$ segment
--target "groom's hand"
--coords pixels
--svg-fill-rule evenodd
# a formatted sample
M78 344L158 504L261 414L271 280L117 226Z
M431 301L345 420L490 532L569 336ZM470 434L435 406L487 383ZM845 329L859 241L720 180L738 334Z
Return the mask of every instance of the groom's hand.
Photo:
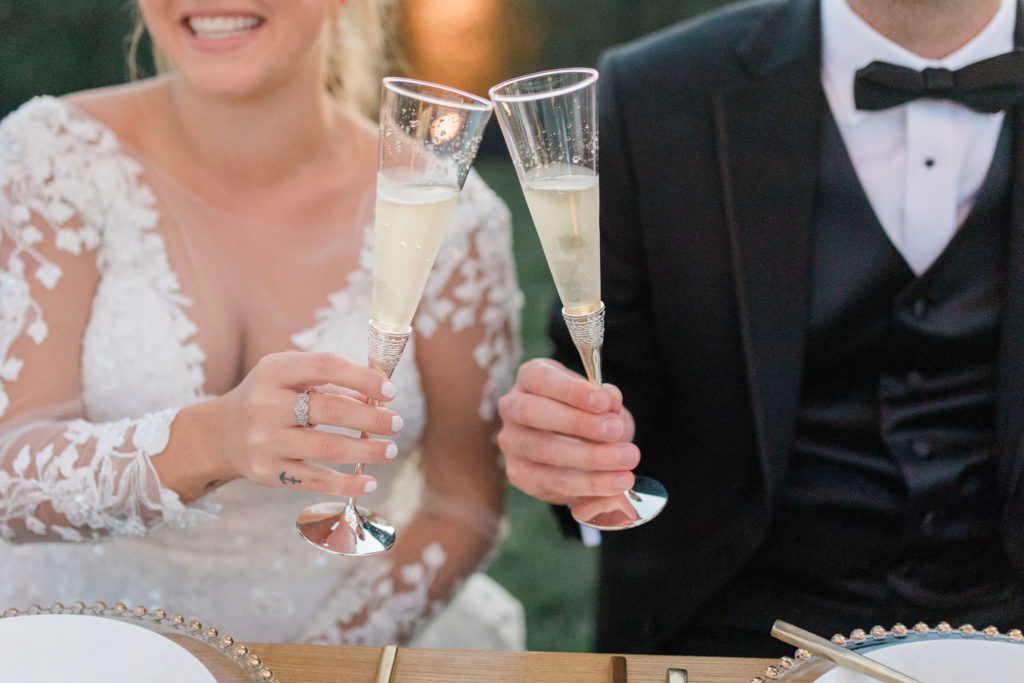
M504 423L497 439L505 458L507 474L512 484L529 495L556 504L566 504L579 496L606 496L628 490L635 482L631 471L640 461L639 449L631 443L635 427L632 416L623 405L621 392L613 385L596 386L553 360L535 359L523 364L519 369L515 387L499 401L499 413Z

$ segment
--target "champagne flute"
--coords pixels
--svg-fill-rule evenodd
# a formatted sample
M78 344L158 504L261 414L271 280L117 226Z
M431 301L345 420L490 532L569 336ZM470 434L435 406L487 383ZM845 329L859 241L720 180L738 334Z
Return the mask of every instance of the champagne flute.
M491 101L447 87L413 79L391 77L383 79L379 122L380 140L376 206L372 311L368 331L368 364L390 378L412 333L411 323L447 226L456 207L458 196L474 159L493 106ZM381 515L357 506L354 495L346 503L334 502L316 504L302 511L297 521L298 532L313 545L330 552L350 556L367 556L387 551L395 541L395 528ZM362 474L363 464L356 464L355 475Z
M601 351L603 342L605 309L600 290L598 139L596 112L597 70L582 68L552 70L524 76L498 84L490 89L490 96L497 106L498 120L508 146L551 273L563 306L563 317L584 364L589 382L602 384ZM582 525L602 530L618 530L641 525L658 515L667 501L667 492L657 480L637 475L633 489L616 495L579 498L570 505L574 518Z

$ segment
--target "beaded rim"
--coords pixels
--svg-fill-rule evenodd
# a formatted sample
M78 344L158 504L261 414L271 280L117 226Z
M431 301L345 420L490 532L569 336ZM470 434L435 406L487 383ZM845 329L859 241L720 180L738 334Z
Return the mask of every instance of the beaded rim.
M148 609L141 605L130 607L121 602L109 607L105 602L96 602L91 605L78 601L66 607L57 601L47 608L34 604L25 610L9 608L0 614L0 618L47 614L88 615L119 618L131 621L157 624L162 628L197 640L218 651L232 661L254 681L266 683L277 683L275 676L248 647L211 626L204 626L198 619L187 619L179 613L170 613L162 609Z
M966 639L979 639L1024 644L1024 633L1019 629L1012 629L1003 633L993 625L979 630L968 622L955 629L947 622L941 621L934 628L923 622L918 622L912 627L908 627L901 623L894 624L890 630L878 625L874 626L867 632L859 628L852 631L848 637L838 633L832 636L831 642L851 650L907 642L955 637ZM751 683L764 683L782 678L793 671L798 670L801 665L820 658L804 649L797 649L792 657L781 657L777 663L767 666L762 674L751 679Z

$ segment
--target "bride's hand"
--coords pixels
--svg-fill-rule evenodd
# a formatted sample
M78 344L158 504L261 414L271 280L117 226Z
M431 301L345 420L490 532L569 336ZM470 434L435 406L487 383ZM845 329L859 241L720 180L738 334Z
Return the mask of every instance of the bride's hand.
M398 447L390 440L366 439L303 427L297 421L295 407L300 392L309 388L308 419L309 425L328 425L381 435L394 435L402 428L402 419L388 408L367 405L366 398L386 402L395 397L395 387L378 372L336 354L313 352L283 352L264 356L238 386L219 398L219 451L225 466L237 477L244 477L260 485L306 489L334 496L360 495L376 490L376 481L370 476L345 474L314 463L377 463L395 457Z

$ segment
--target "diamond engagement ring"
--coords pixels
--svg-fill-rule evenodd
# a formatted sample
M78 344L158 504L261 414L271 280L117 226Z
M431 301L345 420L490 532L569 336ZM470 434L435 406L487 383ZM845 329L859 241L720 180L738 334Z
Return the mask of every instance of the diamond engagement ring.
M309 395L310 391L308 389L298 393L297 399L295 404L294 411L295 417L298 424L303 427L311 427L308 419L309 411Z

